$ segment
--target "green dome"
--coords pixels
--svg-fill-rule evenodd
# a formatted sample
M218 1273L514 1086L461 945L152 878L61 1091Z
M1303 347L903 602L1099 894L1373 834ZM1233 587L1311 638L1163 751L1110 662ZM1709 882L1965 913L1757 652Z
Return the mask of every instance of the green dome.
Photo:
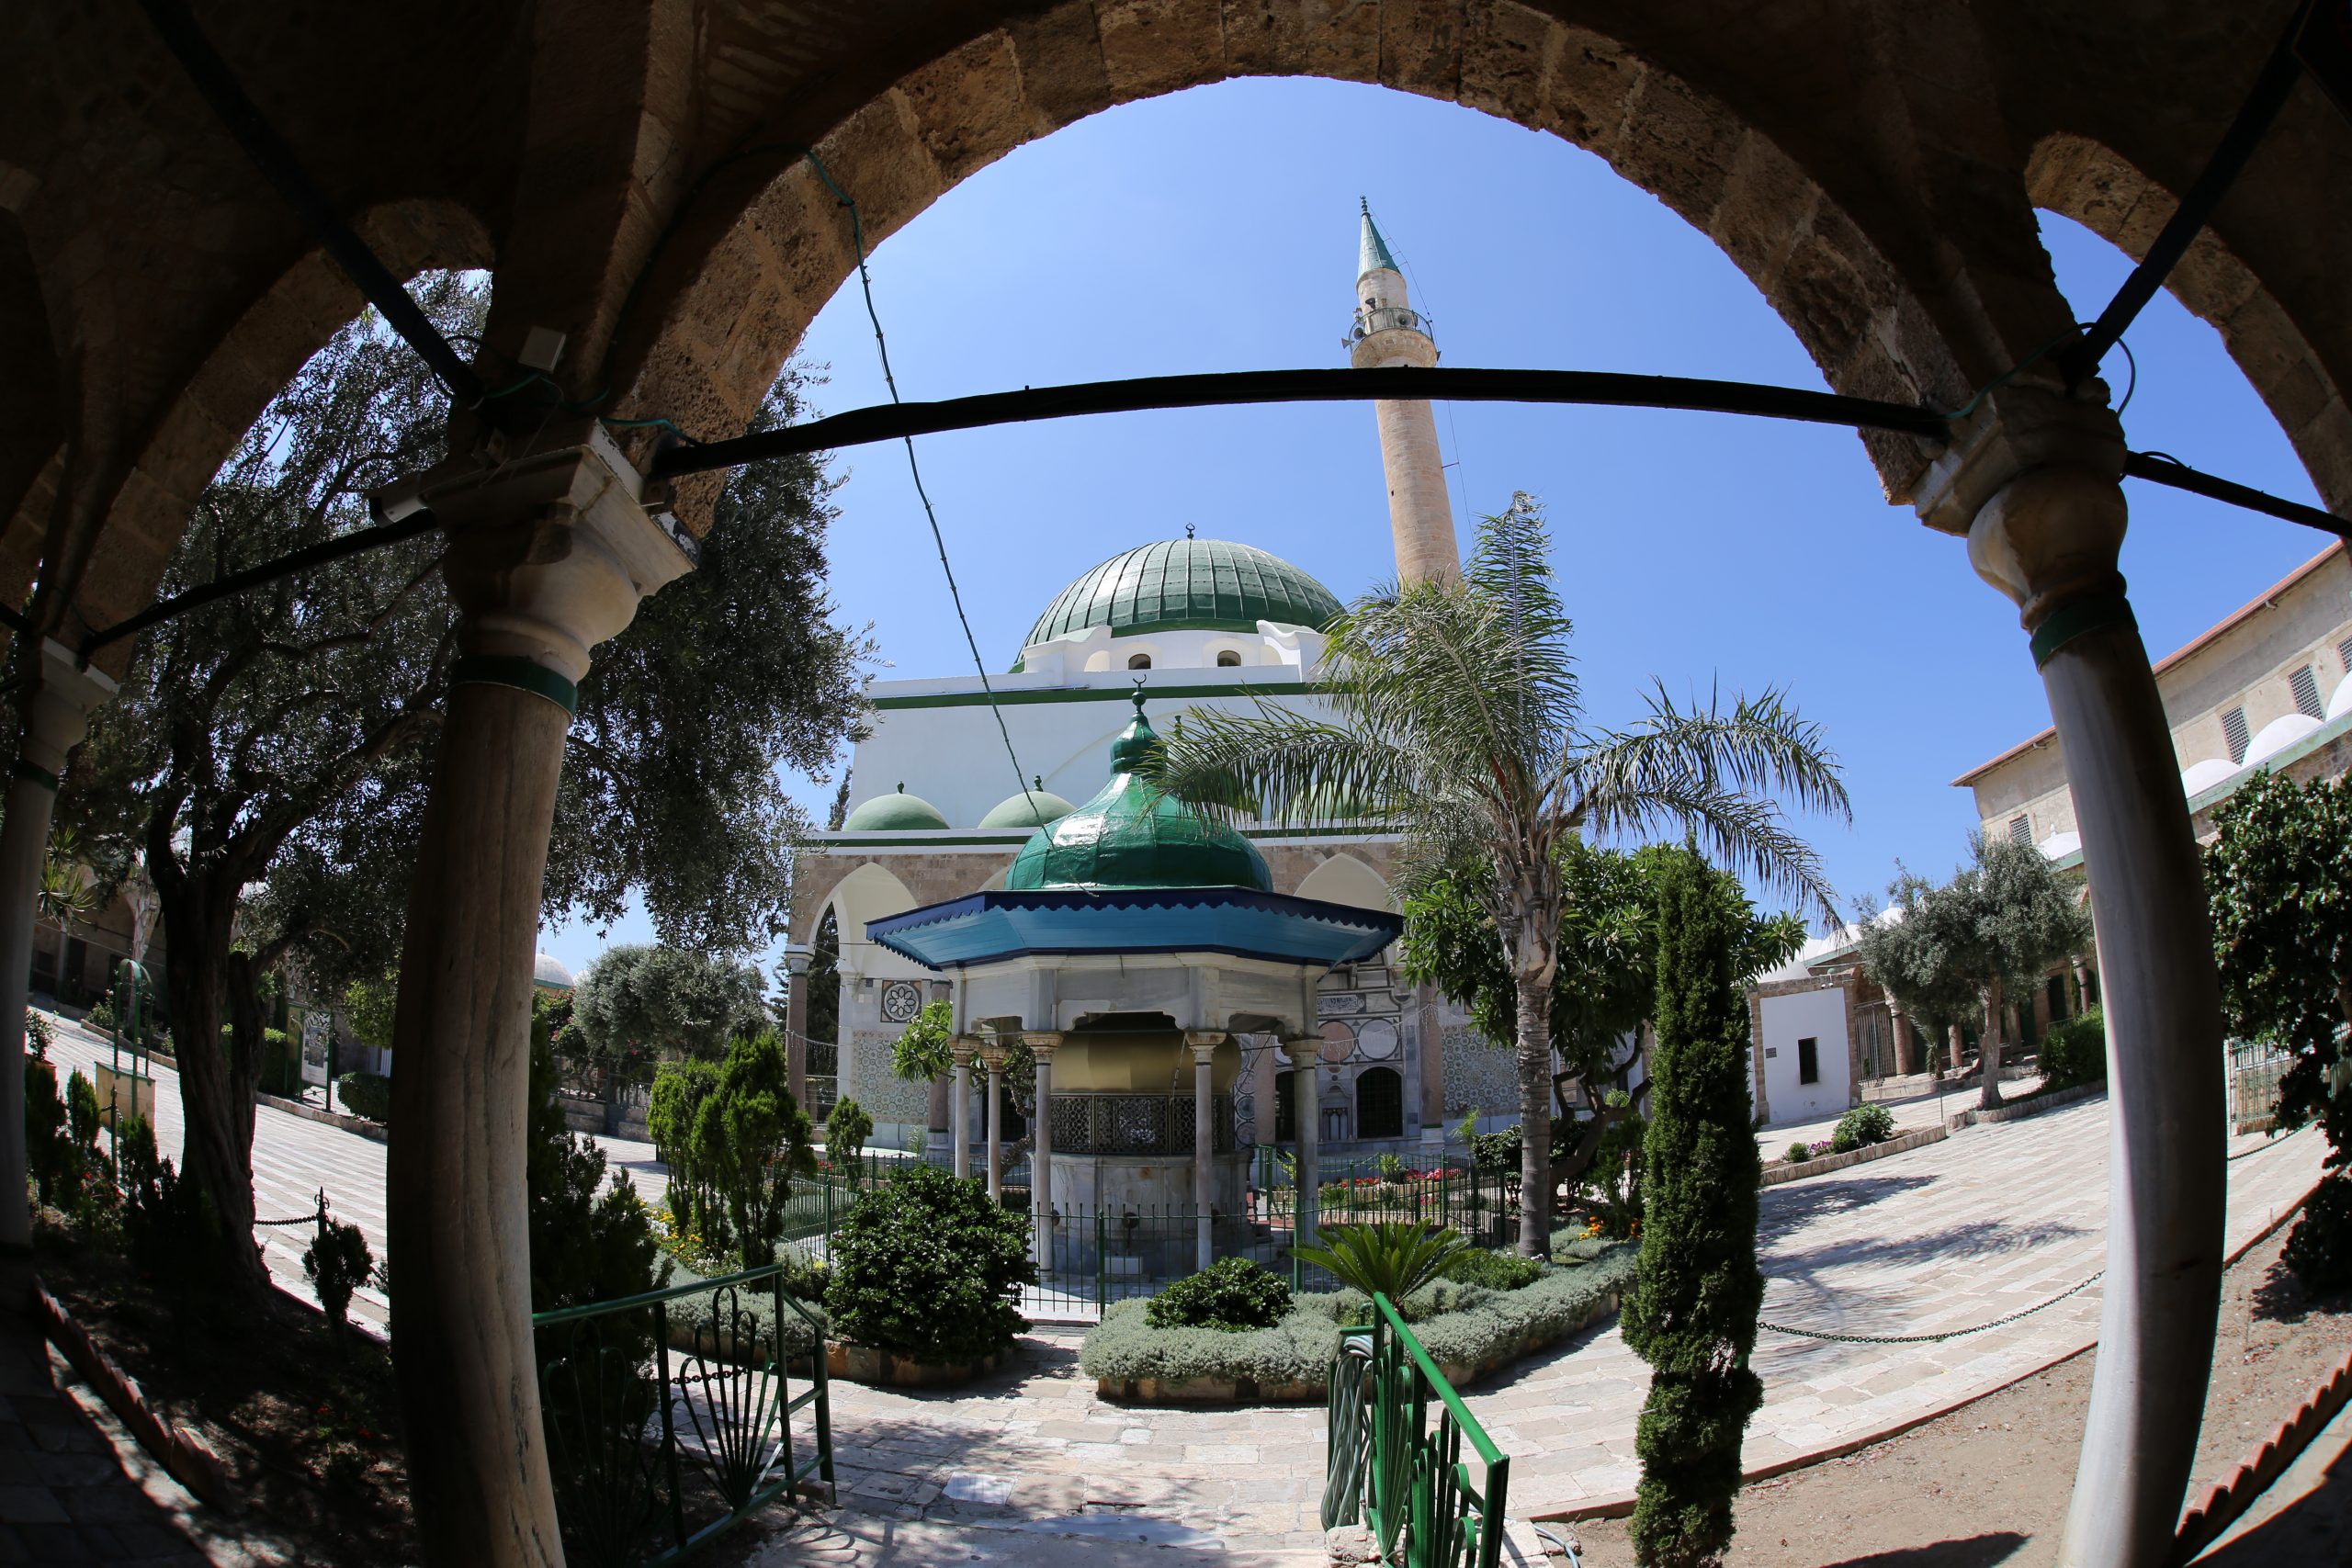
M1040 828L1020 852L1005 877L1007 891L1082 888L1132 889L1238 886L1269 893L1272 881L1263 858L1246 838L1168 795L1157 795L1132 770L1159 739L1142 715L1143 693L1135 694L1136 717L1112 746L1112 777L1093 798L1048 827Z
M1327 588L1292 565L1261 549L1227 541L1186 539L1152 543L1122 553L1089 570L1057 595L1028 634L1023 648L1092 626L1108 626L1115 636L1158 628L1254 631L1261 621L1320 629L1340 612L1341 604Z
M1047 826L1069 815L1074 807L1066 799L1044 788L1041 778L1035 781L1033 789L1011 796L991 808L981 819L979 826L984 829L1038 828Z
M906 793L901 783L893 793L875 797L853 809L843 821L844 831L923 831L946 829L949 826L943 814L927 801Z

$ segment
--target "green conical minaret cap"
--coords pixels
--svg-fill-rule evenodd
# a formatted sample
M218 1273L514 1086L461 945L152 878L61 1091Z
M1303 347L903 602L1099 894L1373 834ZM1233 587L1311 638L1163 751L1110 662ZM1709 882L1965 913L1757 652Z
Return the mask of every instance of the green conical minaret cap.
M1135 693L1136 716L1111 746L1111 778L1091 800L1035 831L1006 873L1004 887L1014 892L1089 889L1159 889L1236 886L1271 892L1271 873L1259 851L1236 830L1156 790L1135 772L1159 744L1143 712L1144 694Z
M1369 211L1368 200L1359 199L1362 209L1359 280L1365 275L1376 270L1399 270Z

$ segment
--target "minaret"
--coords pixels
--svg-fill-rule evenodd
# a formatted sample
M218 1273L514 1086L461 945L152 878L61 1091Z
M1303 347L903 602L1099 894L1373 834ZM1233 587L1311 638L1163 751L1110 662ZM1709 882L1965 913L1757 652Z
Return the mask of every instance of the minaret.
M1459 576L1459 553L1431 410L1427 400L1384 400L1374 403L1389 502L1398 579L1403 582ZM1439 356L1426 319L1409 308L1406 282L1369 213L1367 201L1363 207L1355 315L1346 341L1354 368L1435 366Z

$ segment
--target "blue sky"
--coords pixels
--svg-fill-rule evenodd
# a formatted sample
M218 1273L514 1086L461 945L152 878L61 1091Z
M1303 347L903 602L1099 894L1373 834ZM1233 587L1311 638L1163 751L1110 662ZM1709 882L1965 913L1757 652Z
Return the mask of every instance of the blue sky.
M1580 148L1460 107L1354 84L1261 79L1221 84L1111 110L1023 148L964 182L874 250L872 281L902 396L927 399L1050 383L1157 374L1344 364L1360 197L1368 197L1451 366L1614 369L1825 386L1791 331L1709 239ZM1437 411L1462 525L1526 489L1547 503L1593 722L1628 720L1652 678L1676 694L1785 685L1844 761L1856 821L1809 824L1835 886L1848 894L1878 891L1898 860L1939 874L1960 858L1975 815L1951 778L2047 724L2048 711L2011 604L1971 572L1962 546L1885 502L1856 436L1836 429L1703 414L1465 404ZM917 447L983 657L1001 671L1055 592L1102 558L1185 527L1271 549L1351 597L1394 570L1371 408L1344 404L1167 412L1037 423L924 438ZM831 587L845 620L872 623L893 677L971 671L900 447L841 453ZM2208 327L2161 295L2129 334L2140 381L2123 418L2132 443L2297 500L2316 501L2288 442ZM2123 568L2152 652L2167 653L2320 549L2324 535L2136 483ZM854 278L814 321L800 354L827 377L815 400L828 412L888 400ZM2087 321L2129 271L2126 257L2054 216L2043 227L2061 288ZM577 921L547 935L548 949L577 968L610 942L652 939L635 914L605 934ZM831 790L802 779L795 789L820 814Z

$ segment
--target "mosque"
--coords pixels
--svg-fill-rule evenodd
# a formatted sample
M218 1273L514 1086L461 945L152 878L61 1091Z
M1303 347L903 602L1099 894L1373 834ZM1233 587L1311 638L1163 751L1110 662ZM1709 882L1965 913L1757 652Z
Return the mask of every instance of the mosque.
M961 1057L1015 1026L1054 1060L1046 1120L1055 1201L1084 1207L1209 1192L1220 1213L1236 1213L1250 1152L1272 1146L1333 1157L1434 1154L1446 1127L1475 1112L1487 1128L1516 1120L1510 1056L1482 1043L1461 1012L1402 976L1388 949L1400 926L1388 874L1397 837L1377 820L1221 826L1139 790L1126 771L1137 749L1192 707L1253 712L1258 700L1328 718L1317 684L1338 595L1291 564L1243 542L1187 537L1138 544L1083 571L1050 600L989 692L974 674L874 682L868 733L854 749L851 808L801 863L793 912L793 952L836 941L841 985L837 1051L805 1066L817 1113L833 1095L855 1099L876 1120L876 1145L930 1148L967 1169L987 1122L978 1066L929 1089L891 1076L890 1044L928 1000L954 1002ZM1422 402L1375 402L1398 576L1408 581L1460 570L1454 527L1430 405ZM1348 348L1357 368L1437 363L1434 340L1367 208L1363 213ZM1031 781L1011 794L1000 720Z

